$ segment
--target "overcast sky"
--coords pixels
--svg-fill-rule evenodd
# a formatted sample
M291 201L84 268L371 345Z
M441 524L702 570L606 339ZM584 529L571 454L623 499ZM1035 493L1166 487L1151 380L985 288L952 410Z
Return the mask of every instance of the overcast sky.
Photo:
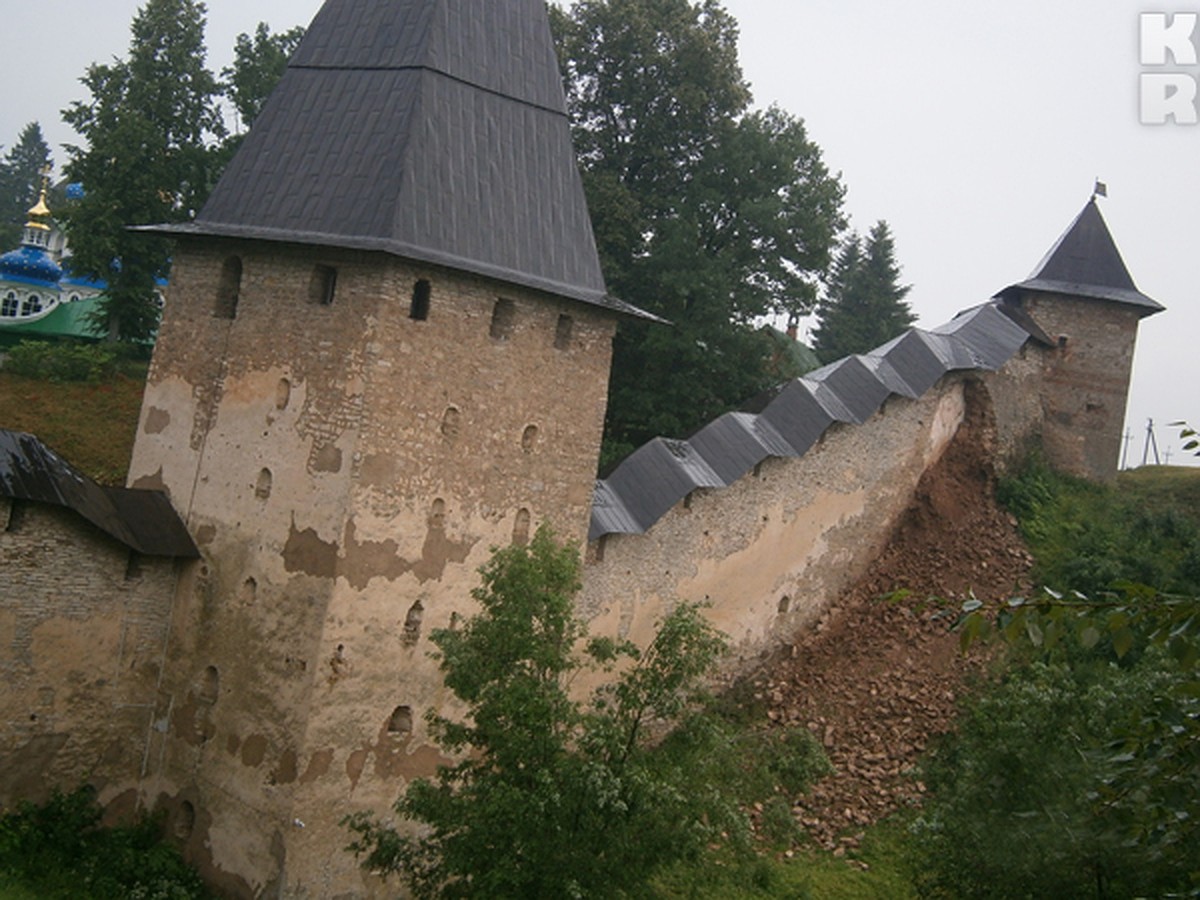
M1138 287L1169 308L1142 323L1129 408L1130 463L1141 461L1148 419L1155 419L1160 448L1184 462L1175 433L1164 424L1182 418L1200 425L1200 398L1196 390L1200 328L1200 126L1141 124L1138 78L1167 71L1200 81L1200 66L1143 67L1139 57L1139 13L1197 13L1200 5L1150 6L1128 0L1008 0L1004 3L920 0L898 3L858 0L725 0L741 27L741 62L759 105L775 104L804 119L831 169L842 173L853 228L864 232L878 219L888 220L919 325L930 328L1027 276L1089 198L1097 176L1109 186L1101 207ZM8 148L26 123L39 120L60 164L66 158L57 146L73 139L57 115L71 100L83 97L78 80L87 64L125 55L138 0L57 0L53 3L9 3L0 37L5 82L0 114L0 142ZM207 38L210 69L229 64L235 37L265 20L274 32L310 22L321 0L210 0Z

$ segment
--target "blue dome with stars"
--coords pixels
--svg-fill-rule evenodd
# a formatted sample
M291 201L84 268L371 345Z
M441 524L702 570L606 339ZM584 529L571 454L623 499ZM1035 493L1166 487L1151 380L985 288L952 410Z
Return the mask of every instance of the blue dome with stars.
M63 270L44 249L27 244L0 257L0 280L20 282L47 287L56 287L63 274Z

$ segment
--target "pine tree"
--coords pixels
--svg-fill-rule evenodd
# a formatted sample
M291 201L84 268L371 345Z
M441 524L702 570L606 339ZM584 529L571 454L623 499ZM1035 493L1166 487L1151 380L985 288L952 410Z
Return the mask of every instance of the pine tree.
M92 64L82 79L92 99L74 103L62 116L88 142L86 147L69 147L68 179L82 183L85 195L66 209L74 272L107 281L108 288L92 327L112 339L136 341L148 338L156 328L155 281L168 273L170 246L168 240L128 231L129 226L190 220L206 198L214 180L217 160L210 146L225 133L217 105L218 83L204 65L204 5L194 0L147 0L132 22L129 58L108 65Z
M865 242L858 233L852 233L842 244L828 280L826 294L818 308L818 325L814 333L814 349L825 364L849 355L869 352L901 333L916 321L905 298L911 287L899 285L900 269L895 260L893 239L887 223L881 220L870 231Z
M33 121L23 129L13 147L0 163L0 253L12 248L20 241L28 210L35 204L43 184L43 172L49 169L51 162L50 149L43 136L39 123Z

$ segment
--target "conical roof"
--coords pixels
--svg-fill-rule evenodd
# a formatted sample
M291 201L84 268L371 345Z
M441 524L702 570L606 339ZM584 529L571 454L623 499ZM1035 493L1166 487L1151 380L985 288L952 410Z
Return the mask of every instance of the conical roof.
M1023 290L1050 292L1127 304L1138 308L1144 316L1164 310L1163 306L1138 290L1127 268L1093 197L1043 259L1029 279L1006 288L996 296L1008 298Z
M563 89L543 0L328 0L313 21L281 81L194 224L165 228L175 233L222 235L377 250L496 278L629 313L641 312L607 295L572 145Z

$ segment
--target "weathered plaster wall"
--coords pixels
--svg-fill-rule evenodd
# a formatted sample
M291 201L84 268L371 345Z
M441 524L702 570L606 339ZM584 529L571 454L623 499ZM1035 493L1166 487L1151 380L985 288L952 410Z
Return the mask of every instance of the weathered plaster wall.
M236 316L217 315L230 248L211 242L181 254L146 396L130 482L167 488L186 517L206 559L181 582L166 685L171 726L147 792L176 809L193 854L214 881L237 895L272 890L280 877L297 886L360 880L337 822L352 807L386 808L413 772L429 772L440 757L424 735L423 710L441 703L441 684L424 636L468 611L477 571L495 545L522 539L544 518L568 535L584 535L602 424L613 323L609 315L533 293L368 254L242 253ZM316 264L337 270L336 288L331 305L309 292ZM411 301L418 282L428 286L428 308L413 318Z
M137 556L68 509L0 498L0 674L4 685L0 702L0 809L22 799L43 800L54 786L69 790L87 780L101 790L135 781L141 773L167 635L175 567L173 560Z
M965 408L963 381L952 376L916 401L894 397L868 422L860 426L835 426L800 459L772 459L727 489L694 492L643 536L608 536L590 548L582 602L593 632L618 635L645 644L661 616L677 601L710 603L709 618L732 639L735 666L757 659L778 641L815 617L822 607L863 572L907 505L920 475L940 456L964 418Z

